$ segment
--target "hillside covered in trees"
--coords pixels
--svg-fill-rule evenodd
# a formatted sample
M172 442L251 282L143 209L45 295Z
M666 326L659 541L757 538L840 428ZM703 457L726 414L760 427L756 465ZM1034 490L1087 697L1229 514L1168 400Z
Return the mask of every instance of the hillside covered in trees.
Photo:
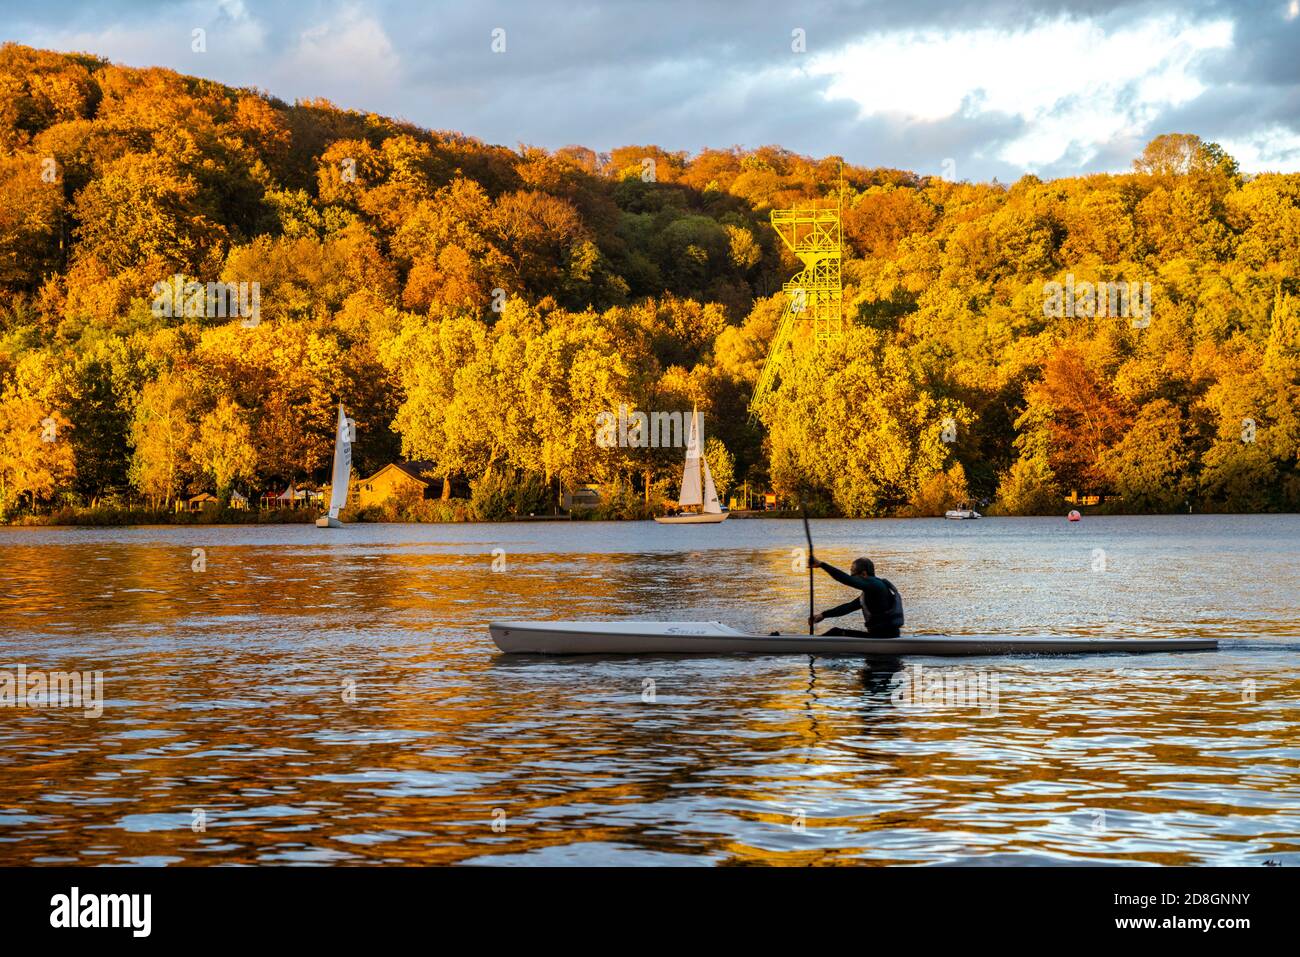
M681 472L680 449L604 448L594 439L599 412L702 409L713 455L734 462L734 481L785 492L804 486L824 508L848 515L929 514L963 497L995 499L1009 513L1058 511L1067 492L1108 494L1126 511L1297 510L1300 495L1300 174L1242 176L1230 156L1188 134L1154 139L1127 174L984 185L843 165L844 301L852 328L840 341L800 352L755 424L747 405L786 300L780 286L800 268L767 225L770 209L838 202L841 165L769 147L684 153L640 144L614 150L507 148L313 100L288 105L262 93L175 74L11 45L0 48L0 514L142 499L161 507L194 490L254 492L327 475L338 400L357 421L354 467L362 476L399 457L428 462L439 479L547 489L598 481L629 508L665 492ZM159 314L156 284L175 278L200 283L258 283L254 320L185 308ZM1046 306L1050 284L1149 283L1149 323L1107 314L1082 292L1063 310Z

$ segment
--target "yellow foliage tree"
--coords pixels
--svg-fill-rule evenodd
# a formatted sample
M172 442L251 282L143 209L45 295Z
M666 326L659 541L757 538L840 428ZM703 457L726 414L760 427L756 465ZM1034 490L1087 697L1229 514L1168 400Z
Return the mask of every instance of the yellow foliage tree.
M244 411L228 398L222 397L213 411L204 416L199 424L196 437L189 454L198 466L214 483L218 497L228 499L235 482L253 475L256 467L256 454L253 447L251 431Z
M0 512L8 513L26 496L28 505L34 510L40 500L50 497L60 488L66 487L75 475L75 460L70 440L71 424L62 412L50 409L34 398L16 394L10 389L0 400Z

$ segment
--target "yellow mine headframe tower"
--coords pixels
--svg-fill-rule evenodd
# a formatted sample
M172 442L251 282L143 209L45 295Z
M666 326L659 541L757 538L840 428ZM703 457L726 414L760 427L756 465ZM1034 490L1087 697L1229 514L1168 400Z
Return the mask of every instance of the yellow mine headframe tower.
M811 320L812 343L814 347L840 337L844 332L841 277L842 231L839 209L778 209L771 212L771 224L785 244L805 265L805 269L783 285L788 300L750 403L751 415L755 414L760 403L773 389L785 358L793 351L797 324L802 320Z

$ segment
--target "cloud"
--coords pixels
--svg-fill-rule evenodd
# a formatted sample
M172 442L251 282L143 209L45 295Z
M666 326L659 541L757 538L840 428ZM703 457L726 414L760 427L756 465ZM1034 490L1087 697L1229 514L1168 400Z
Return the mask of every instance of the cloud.
M1283 127L1275 126L1270 128L1252 131L1239 137L1225 138L1221 144L1245 168L1255 170L1268 170L1278 172L1300 172L1300 134Z
M721 0L576 0L522 4L493 0L470 4L414 0L302 0L293 4L264 4L243 0L52 0L8 17L7 36L39 47L90 51L136 66L160 65L240 86L258 86L286 100L324 96L345 107L399 116L431 128L459 130L491 142L556 147L577 142L600 150L640 142L678 149L776 144L815 155L840 154L854 162L937 172L951 158L963 178L1015 179L1030 168L1045 176L1125 168L1147 140L1160 132L1189 132L1239 148L1244 168L1294 168L1293 138L1300 133L1300 19L1287 0L1002 0L962 6L941 0L844 0L803 6L764 0L740 6ZM194 26L208 30L208 54L191 53L189 37ZM507 53L491 52L491 30L506 29ZM791 51L791 30L805 30L808 53Z
M286 54L272 65L274 73L281 78L281 85L292 86L297 92L307 83L315 84L314 92L298 92L297 96L339 98L348 102L381 102L390 97L401 81L401 58L380 21L356 7L347 7L324 19L308 21L298 32Z
M1106 30L1100 22L1061 17L1020 29L918 30L872 34L835 52L814 58L807 71L827 79L824 96L855 101L863 117L888 116L898 124L969 120L991 113L1022 121L1013 137L995 145L992 158L1028 170L1056 163L1069 154L1085 164L1111 142L1145 126L1167 108L1188 103L1206 90L1193 68L1203 53L1231 49L1233 24L1224 19L1192 24L1170 15L1143 20L1122 30Z

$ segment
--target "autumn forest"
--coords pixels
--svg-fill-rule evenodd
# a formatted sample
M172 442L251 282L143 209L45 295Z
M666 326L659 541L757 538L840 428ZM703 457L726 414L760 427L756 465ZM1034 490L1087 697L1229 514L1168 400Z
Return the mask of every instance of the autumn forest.
M0 517L10 521L112 509L162 513L200 490L224 498L328 480L337 402L355 419L354 477L396 461L420 461L445 499L397 504L384 517L500 517L548 508L567 488L599 483L604 517L643 517L675 493L682 450L597 443L597 415L620 409L702 411L710 464L724 495L744 484L788 501L798 489L820 513L850 516L932 515L967 500L1006 514L1061 513L1067 496L1094 496L1102 509L1131 512L1300 511L1300 174L1243 174L1221 147L1175 131L1136 149L1130 173L982 184L793 154L776 146L683 153L664 146L511 148L311 100L288 105L268 94L177 74L8 44L0 48ZM788 299L782 287L800 268L768 223L772 209L842 206L844 336L793 350L771 395L751 412L750 400ZM173 281L257 286L257 315L157 307L157 288ZM1109 283L1146 291L1146 312L1116 315L1101 292Z

